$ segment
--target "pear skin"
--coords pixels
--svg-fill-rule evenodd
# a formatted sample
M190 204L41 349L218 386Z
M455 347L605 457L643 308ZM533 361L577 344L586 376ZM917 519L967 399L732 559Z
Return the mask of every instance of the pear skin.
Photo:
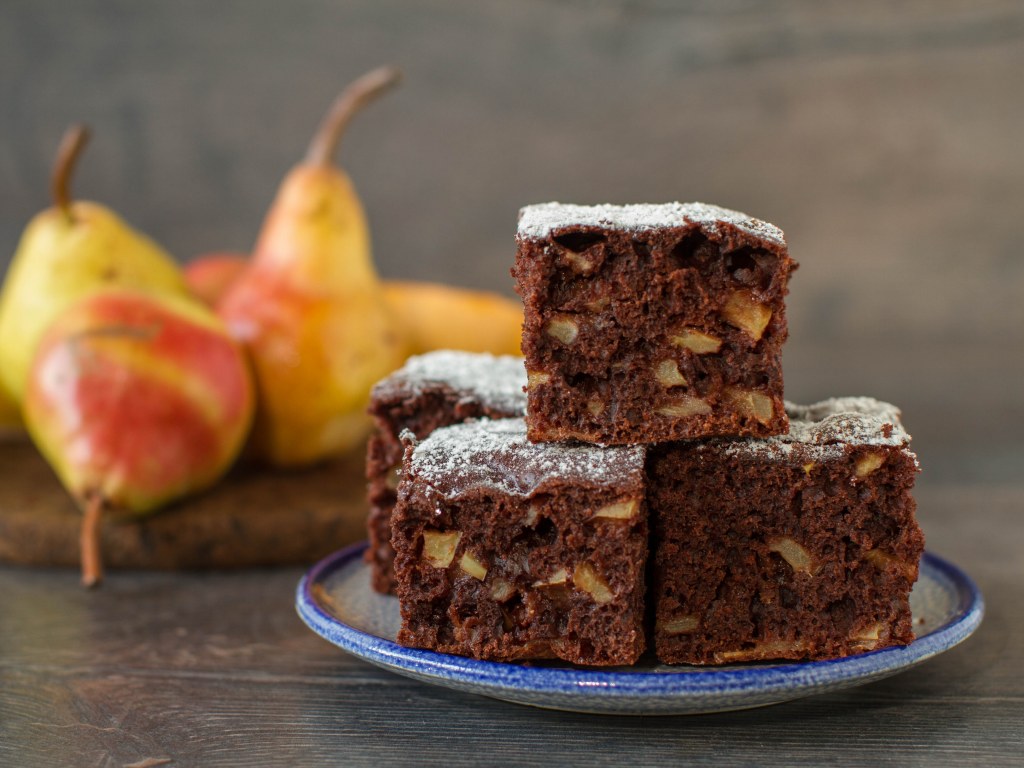
M353 449L364 439L369 422L365 412L369 390L374 383L401 364L403 348L389 318L379 311L383 302L377 291L356 290L346 294L323 294L297 289L290 283L277 280L272 272L255 271L221 308L233 335L244 343L250 355L258 394L258 405L251 443L255 454L276 466L300 466Z
M253 453L276 466L300 466L337 455L362 444L370 424L365 412L372 384L402 364L405 349L397 323L387 307L373 262L365 213L349 178L330 160L345 125L360 108L397 81L397 71L380 68L357 80L339 98L314 138L305 161L288 173L267 215L249 266L227 292L217 308L232 335L246 346L252 363L259 398L252 439Z
M520 355L523 312L521 303L494 292L460 288L438 283L411 281L383 281L383 297L392 315L399 326L408 355L446 349L514 355ZM184 274L192 294L208 306L215 308L248 264L248 255L231 252L212 252L197 257L186 265Z
M47 327L67 306L97 290L119 286L159 293L187 294L187 289L180 270L168 254L148 238L132 229L112 211L96 203L69 201L66 181L85 141L85 130L76 126L66 135L54 172L55 206L35 215L23 234L0 293L0 378L16 403L23 401L28 373L36 349Z
M63 484L87 514L85 527L97 529L83 538L83 560L95 572L98 517L104 510L122 516L145 515L180 497L202 490L217 480L235 460L249 431L254 407L254 392L244 353L213 313L195 302L174 296L120 290L95 293L66 309L47 331L32 364L23 411L28 432ZM96 572L85 576L86 583L98 581Z
M441 284L406 281L385 281L384 286L384 297L393 314L401 324L410 354L419 354L442 349L450 349L497 354L519 355L522 332L523 310L521 302L512 300L493 292L468 290Z
M214 308L248 264L248 255L231 252L213 252L197 256L184 267L184 278L192 295L209 307Z

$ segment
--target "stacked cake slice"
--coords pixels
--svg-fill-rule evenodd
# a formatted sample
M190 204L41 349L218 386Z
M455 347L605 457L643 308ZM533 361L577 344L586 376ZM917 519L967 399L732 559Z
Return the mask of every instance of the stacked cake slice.
M392 529L403 621L398 640L404 644L490 659L558 658L581 664L631 664L644 650L644 581L648 534L645 495L645 448L628 446L608 448L586 445L537 444L529 442L521 418L495 421L475 421L438 430L408 451Z
M709 436L777 435L786 432L780 350L787 335L784 301L793 267L780 229L723 208L698 204L603 206L589 207L552 204L526 207L521 214L514 275L525 306L523 345L529 378L527 423L531 440L578 440L608 444L650 443Z
M403 621L399 643L493 660L556 658L587 665L632 664L651 646L664 663L718 664L752 660L832 658L913 640L908 598L923 547L911 490L918 466L895 408L864 397L830 400L807 408L784 403L780 350L787 333L784 301L793 264L779 229L732 211L702 204L586 207L549 204L525 208L521 215L514 275L525 305L524 359L444 352L416 358L375 388L371 408L379 429L369 448L371 562L374 588L399 596Z
M654 524L653 570L654 646L662 662L717 663L770 659L831 658L913 640L908 596L916 577L923 544L911 491L918 465L894 407L868 398L833 399L807 407L789 405L790 433L766 439L718 438L664 445L653 450L648 470L648 501Z
M395 503L403 455L400 433L407 430L416 438L424 438L438 428L477 418L500 418L524 415L526 406L524 365L521 358L448 351L410 358L403 368L378 383L371 392L370 412L376 428L368 443L367 460L368 499L370 509L368 521L369 546L367 553L373 586L378 592L395 593L395 584L393 567L394 550L391 544L391 516Z

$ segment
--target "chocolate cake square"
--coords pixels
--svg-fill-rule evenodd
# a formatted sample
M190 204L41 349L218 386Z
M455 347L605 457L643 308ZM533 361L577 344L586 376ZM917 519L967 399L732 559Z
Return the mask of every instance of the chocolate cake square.
M650 443L709 436L767 436L786 432L780 349L787 335L784 299L795 263L790 259L782 231L772 225L726 209L698 203L653 205L583 206L553 203L524 207L520 215L514 276L525 307L523 346L529 378L527 422L531 441L579 440L607 444Z
M645 501L645 448L530 443L522 419L472 421L436 430L421 442L405 432L406 448L398 499L391 521L402 623L397 641L403 645L497 661L556 658L583 665L621 665L634 663L645 649L644 606L647 517Z
M654 533L652 597L655 617L654 642L658 658L665 663L717 664L772 659L825 659L911 642L914 638L908 596L917 575L924 544L911 492L918 466L895 407L867 398L843 398L805 406L787 405L791 428L787 435L764 439L715 439L662 446L650 455L648 500Z
M390 517L395 501L403 450L399 435L407 429L418 438L424 438L436 428L479 417L502 418L524 415L526 402L524 391L526 380L523 358L456 351L439 351L409 358L403 367L379 382L372 390L369 411L375 423L375 430L368 443L366 470L369 508L368 523L369 546L365 557L370 566L372 587L380 593L394 593L394 583Z

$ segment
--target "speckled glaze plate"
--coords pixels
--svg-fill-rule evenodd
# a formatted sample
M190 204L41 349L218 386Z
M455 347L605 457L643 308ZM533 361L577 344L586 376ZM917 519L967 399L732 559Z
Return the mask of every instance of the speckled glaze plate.
M340 648L380 667L421 681L521 704L579 712L627 715L658 715L707 713L758 707L855 686L896 674L933 657L965 640L980 624L984 611L982 596L970 578L951 563L928 553L924 556L919 580L910 596L917 640L907 647L884 649L842 659L818 662L745 664L719 667L666 666L646 659L636 666L595 670L554 663L518 664L488 662L399 646L395 640L400 621L397 599L375 593L370 586L368 569L362 558L365 542L334 553L314 566L298 585L296 599L298 614L312 630Z

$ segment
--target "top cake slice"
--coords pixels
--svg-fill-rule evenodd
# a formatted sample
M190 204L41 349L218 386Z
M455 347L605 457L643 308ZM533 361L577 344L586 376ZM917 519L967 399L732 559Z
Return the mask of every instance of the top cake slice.
M514 276L525 306L523 346L528 374L527 432L533 441L579 440L607 444L649 443L708 436L767 436L785 433L789 425L783 403L781 348L787 334L784 299L795 263L790 259L783 233L774 226L741 213L701 203L651 205L585 206L550 203L525 207L520 215Z

